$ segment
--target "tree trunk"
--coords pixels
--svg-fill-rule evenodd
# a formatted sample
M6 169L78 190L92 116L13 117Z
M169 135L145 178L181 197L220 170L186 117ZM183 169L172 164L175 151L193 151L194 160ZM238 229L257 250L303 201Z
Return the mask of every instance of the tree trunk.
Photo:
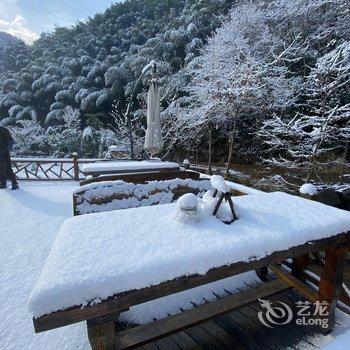
M229 174L230 165L233 153L234 147L235 149L236 134L236 130L238 114L238 110L237 110L234 117L233 129L229 139L229 150L227 163L225 172L225 176Z
M229 147L228 158L225 173L225 175L229 175L229 171L232 157L234 146L234 141L233 136L230 136L229 141Z
M127 122L128 132L130 147L130 156L133 161L134 158L134 150L133 143L132 128L130 114L129 112L127 115Z
M343 180L345 169L345 165L347 161L349 152L349 141L346 141L345 145L344 156L343 162L341 168L340 180L340 184L344 183L343 182Z
M210 125L208 134L209 138L209 147L208 164L208 171L211 176L212 174L212 128Z

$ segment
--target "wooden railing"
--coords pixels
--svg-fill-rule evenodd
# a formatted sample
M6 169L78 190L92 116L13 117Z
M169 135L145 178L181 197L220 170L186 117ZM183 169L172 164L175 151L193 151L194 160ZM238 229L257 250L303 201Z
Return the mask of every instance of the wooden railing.
M86 159L75 156L72 158L12 158L12 167L15 174L19 180L73 180L77 181L85 179L85 176L82 171L82 165L88 163L105 160L106 159Z

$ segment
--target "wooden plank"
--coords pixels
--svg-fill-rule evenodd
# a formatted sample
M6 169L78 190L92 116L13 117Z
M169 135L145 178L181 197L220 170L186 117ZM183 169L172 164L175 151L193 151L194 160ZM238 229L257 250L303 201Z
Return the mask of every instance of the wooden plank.
M227 313L235 309L252 302L259 298L266 297L277 293L286 288L286 286L282 281L275 280L256 287L256 288L228 296L211 303L205 304L191 310L184 311L179 314L141 326L122 332L118 333L118 344L121 349L129 349L136 346L141 345L168 335L205 321L217 315Z
M264 344L263 348L266 349L270 348L275 349L293 348L293 345L291 343L291 337L280 336L280 332L276 332L275 328L268 328L262 325L258 318L258 312L261 311L260 304L256 301L252 303L241 308L235 313L230 313L229 315L232 319L232 317L237 318L246 325L244 326L250 328L250 334L255 334L253 335L261 338L260 343ZM275 297L279 297L286 291L292 289L287 284L285 290L270 296L269 297L270 300ZM253 288L255 284L250 285L246 284L247 288ZM237 288L238 290L242 291L245 289Z
M217 345L221 345L223 349L225 349L246 350L246 347L235 337L229 334L222 328L212 320L210 320L206 322L201 324L201 327L211 335L215 340L217 344Z
M154 344L157 348L161 349L174 350L181 350L181 348L175 343L171 337L167 337L165 338L159 339L154 342Z
M270 265L269 264L269 269L277 275L279 279L280 279L284 282L292 287L297 289L300 293L313 302L315 302L319 300L318 293L310 288L302 282L296 278L279 266L274 264Z
M238 350L240 349L245 350L245 346L241 343L243 342L238 341L237 337L227 333L224 329L217 324L211 319L199 325L208 332L208 334L212 335L215 339L217 343L222 345L225 349L229 348L233 348ZM198 307L200 306L192 302L193 307ZM211 302L205 299L204 299L206 304L207 304ZM222 299L222 297L219 297L214 294L218 299Z
M145 183L148 181L165 180L169 180L177 178L182 179L192 179L196 180L200 178L200 174L196 172L192 171L184 171L176 170L178 171L158 172L147 172L130 174L125 174L105 176L99 176L98 178L88 179L84 180L80 182L80 186L86 185L91 183L107 181L111 181L122 180L126 182L139 183Z
M267 350L272 349L274 350L279 348L274 339L268 336L269 331L256 321L256 314L255 319L250 318L247 314L247 310L249 309L249 306L246 306L236 311L229 313L228 316L231 320L235 322L243 329L249 334L253 337L260 346L259 349Z
M238 340L240 343L244 344L244 348L251 348L255 349L255 341L248 332L246 332L244 328L239 325L234 321L230 319L228 315L222 316L224 315L218 315L212 321L217 323L230 334L234 334L234 338ZM224 298L227 295L232 295L235 294L224 289L225 294L221 295L217 295L217 294L213 292L214 296L220 299ZM238 331L237 332L237 327L240 327ZM286 286L286 290L290 287ZM232 327L234 330L236 331L232 331ZM246 341L248 337L249 341ZM255 288L255 285L252 287ZM244 333L243 335L240 333ZM231 314L232 316L232 311Z
M296 325L293 321L287 325L283 326L283 330L281 333L281 327L277 327L270 335L273 336L274 340L285 347L294 347L299 349L298 343L302 341L309 343L313 349L317 345L317 341L311 342L306 336L308 335L310 338L315 336L315 329L319 330L320 329L316 326L301 327ZM292 310L295 306L295 302L300 300L300 294L295 290L291 288L285 292L279 293L273 296L269 297L269 301L281 301L288 305ZM255 311L255 319L258 312L261 311L261 307L259 303L255 302L249 306Z
M225 315L219 315L214 318L213 321L219 325L221 327L229 334L235 335L239 341L245 345L245 349L250 350L261 350L260 342L259 342L241 326L227 316Z
M132 328L132 326L128 324L120 323L117 320L115 324L116 330L118 332L128 329ZM136 348L139 350L159 350L159 349L154 343L150 343L143 346ZM116 348L116 350L120 350L118 349Z
M341 242L349 240L349 234L340 234L333 237L322 239L285 250L273 253L259 260L254 260L247 262L240 262L229 265L211 269L205 275L193 275L180 277L176 279L143 289L125 292L107 299L98 304L84 307L78 306L74 306L65 310L56 312L33 319L34 327L36 332L41 332L71 324L115 312L120 312L132 306L175 293L242 273L260 268L293 257L305 254L314 251L321 250L332 243L337 242Z
M199 326L195 326L188 329L184 331L191 337L205 350L210 350L218 348L218 350L223 350L221 345L219 347L215 339L207 332L201 327Z
M200 350L202 349L200 345L187 333L185 331L182 331L175 333L170 336L173 341L182 349Z

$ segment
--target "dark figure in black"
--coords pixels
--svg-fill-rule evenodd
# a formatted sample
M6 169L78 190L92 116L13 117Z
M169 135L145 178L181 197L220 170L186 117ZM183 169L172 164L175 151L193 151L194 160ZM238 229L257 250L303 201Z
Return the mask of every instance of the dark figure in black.
M18 185L16 177L13 172L11 165L10 152L13 146L14 141L10 133L7 128L0 126L0 189L5 189L7 186L6 181L9 180L12 182L12 190L18 189Z

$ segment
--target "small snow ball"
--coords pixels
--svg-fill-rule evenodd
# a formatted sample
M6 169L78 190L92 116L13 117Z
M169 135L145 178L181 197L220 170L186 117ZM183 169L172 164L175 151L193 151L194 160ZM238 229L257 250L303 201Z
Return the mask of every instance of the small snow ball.
M190 161L188 159L184 159L183 162L183 166L185 169L189 169L190 167Z
M313 196L316 195L317 191L316 187L314 185L307 183L301 186L299 190L300 194L305 195Z
M191 193L187 193L179 198L177 202L177 204L175 216L178 221L184 223L195 223L199 221L198 206L198 199L195 195Z
M223 177L219 175L215 175L211 176L211 183L212 187L220 192L225 193L229 192L229 188Z

